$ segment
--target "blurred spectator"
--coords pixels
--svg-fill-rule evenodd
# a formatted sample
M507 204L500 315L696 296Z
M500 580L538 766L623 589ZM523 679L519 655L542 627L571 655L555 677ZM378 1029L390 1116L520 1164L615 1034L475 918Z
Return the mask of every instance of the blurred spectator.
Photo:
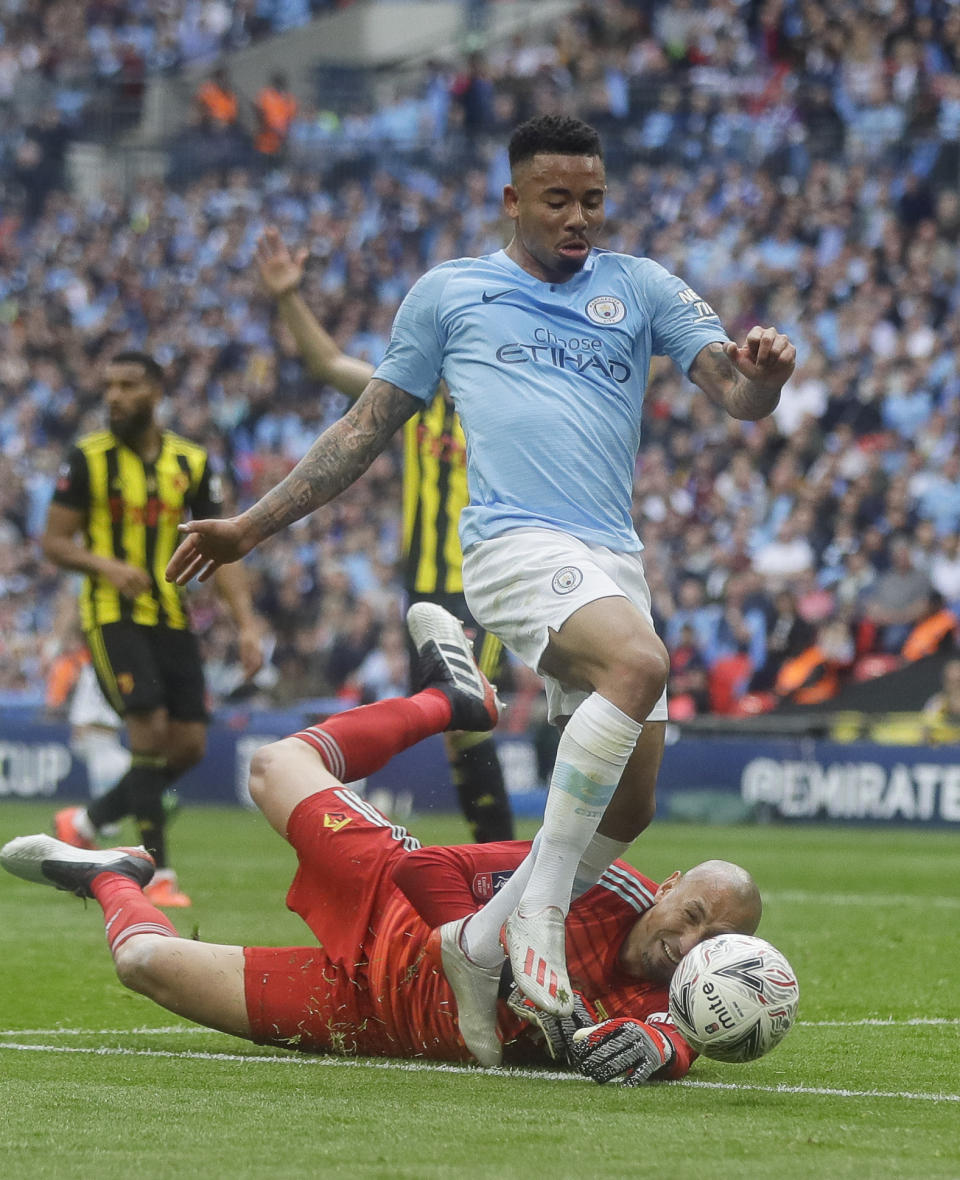
M747 691L754 666L746 647L744 646L737 650L719 657L710 668L708 677L710 708L711 712L720 715L729 715L736 712L738 703Z
M786 587L802 573L813 570L815 566L815 554L804 527L807 522L805 517L801 521L796 510L782 521L773 540L761 545L753 555L753 570L762 577L769 592L774 593Z
M670 667L668 689L672 717L678 719L708 712L710 706L707 665L697 644L695 631L691 623L684 623L680 629L676 644L670 648Z
M677 607L665 621L663 636L668 648L673 649L679 646L682 632L689 626L695 636L698 649L705 653L714 645L723 609L717 604L707 602L705 586L699 577L687 575L681 581L677 597Z
M892 538L889 548L890 565L862 595L863 617L877 632L876 646L887 653L900 651L912 627L927 614L931 588L929 577L923 571L915 569L909 541L904 535Z
M957 532L960 528L960 451L955 449L945 459L938 471L932 472L924 484L917 507L919 514L923 517L933 521L938 533L942 535Z
M407 636L405 627L399 624L393 624L384 628L375 647L346 679L344 688L339 695L347 695L361 704L403 695L408 692L409 682Z
M774 597L772 610L767 620L765 643L765 659L756 669L749 685L751 691L762 692L771 690L784 663L798 655L813 644L816 628L799 614L794 594L790 589L783 589Z
M774 686L775 695L783 702L801 705L823 704L837 696L842 685L842 673L850 668L854 659L854 646L846 625L838 620L823 623L818 629L815 642L795 656L784 661L779 669Z
M915 661L943 651L956 649L960 627L960 620L955 612L946 605L941 595L933 590L928 597L926 608L909 632L903 645L901 653L906 661Z
M379 640L381 629L370 606L363 599L353 603L349 613L343 623L343 628L335 637L327 656L326 671L329 682L340 687L339 690L353 696L354 690L350 680L374 650Z
M63 185L66 146L70 137L69 129L59 112L53 108L46 108L29 124L23 127L11 161L10 177L23 193L23 209L29 221L40 214L50 193Z
M922 714L926 740L936 742L955 743L960 742L960 659L955 658L945 661L941 675L943 687L925 704Z
M257 118L257 128L254 138L254 149L265 157L276 157L281 154L287 142L291 127L298 110L298 102L290 90L287 76L281 72L275 72L268 83L258 92L255 102L255 111Z
M454 79L451 88L451 94L460 111L462 127L468 136L473 136L491 127L494 120L494 85L490 78L484 56L479 53L471 53L468 58L464 68Z
M197 89L194 97L200 116L202 126L205 131L219 133L226 129L236 127L239 119L239 103L237 94L231 82L228 70L224 67L218 67Z
M960 533L953 532L940 539L938 550L932 557L927 571L934 588L955 611L960 609Z

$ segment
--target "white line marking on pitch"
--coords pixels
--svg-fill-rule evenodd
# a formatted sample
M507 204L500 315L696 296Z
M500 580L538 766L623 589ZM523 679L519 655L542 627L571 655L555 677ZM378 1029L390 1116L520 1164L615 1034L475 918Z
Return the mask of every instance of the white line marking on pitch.
M538 1071L518 1068L481 1070L474 1066L438 1062L358 1060L340 1057L255 1055L185 1051L44 1045L25 1045L12 1042L0 1042L0 1049L105 1056L129 1056L221 1062L292 1064L303 1067L349 1067L412 1072L435 1072L479 1077L487 1075L562 1082L584 1081L575 1073ZM772 1086L702 1081L685 1079L668 1085L720 1090L851 1098L887 1098L900 1100L960 1103L960 1094L884 1091L781 1085Z
M960 1018L930 1018L917 1017L900 1019L892 1018L865 1018L846 1021L834 1020L804 1021L798 1021L797 1026L825 1028L876 1027L954 1026L960 1025Z
M726 1090L746 1090L770 1093L786 1093L802 1095L862 1098L891 1098L939 1102L953 1102L960 1103L960 1094L901 1092L870 1090L862 1091L838 1088L827 1088L789 1085L763 1086L749 1084L702 1081L686 1079L672 1084L690 1087Z
M918 905L927 908L936 908L953 910L960 909L960 898L942 895L931 897L870 894L853 894L849 893L831 894L799 890L764 890L763 895L764 902L775 901L804 904L845 904L875 907L879 909L901 909L906 905Z
M217 1031L200 1025L189 1025L165 1026L142 1026L123 1029L119 1028L105 1029L66 1028L60 1027L40 1029L12 1029L0 1030L0 1037L13 1037L23 1035L42 1035L49 1036L56 1035L75 1036L88 1035L99 1036L164 1034L183 1033L208 1033Z

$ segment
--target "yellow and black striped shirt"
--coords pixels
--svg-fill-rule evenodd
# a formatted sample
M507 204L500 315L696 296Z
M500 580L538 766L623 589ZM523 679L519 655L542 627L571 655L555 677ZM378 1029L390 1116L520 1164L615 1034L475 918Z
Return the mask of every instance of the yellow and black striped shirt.
M403 555L407 589L416 594L462 593L462 554L458 531L460 513L468 501L465 436L451 399L441 391L426 408L407 421L404 436L404 476Z
M108 430L81 437L71 450L60 471L53 498L54 502L83 512L87 549L98 555L119 559L144 569L152 578L152 588L131 602L103 577L87 575L80 596L81 624L85 630L122 620L152 626L163 625L184 630L189 624L180 588L164 580L164 570L180 539L176 528L188 512L195 517L219 516L222 502L218 478L210 473L206 448L172 432L163 431L161 449L155 461L147 463Z

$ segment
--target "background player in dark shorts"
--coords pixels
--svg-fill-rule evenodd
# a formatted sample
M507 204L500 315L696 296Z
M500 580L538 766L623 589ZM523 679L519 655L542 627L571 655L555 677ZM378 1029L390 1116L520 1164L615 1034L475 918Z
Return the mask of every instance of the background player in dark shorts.
M203 670L197 640L191 632L182 593L163 578L164 565L178 544L177 525L190 515L219 514L222 498L218 477L211 472L206 448L159 426L155 414L163 394L163 369L148 354L130 351L117 354L106 366L104 396L109 427L78 439L61 466L42 541L43 553L60 567L85 573L79 602L81 622L97 676L108 702L124 718L132 756L131 767L114 788L85 807L64 808L55 817L56 836L74 846L94 848L98 829L133 815L142 841L160 868L148 890L157 905L190 905L167 861L163 792L205 753L207 721ZM237 626L241 661L249 676L260 667L260 627L251 606L245 571L237 566L215 582Z
M120 698L124 713L149 712L162 707L171 719L206 724L208 720L204 671L197 637L191 631L139 625L125 620L98 627L97 656L94 660L94 669L102 689L110 702Z

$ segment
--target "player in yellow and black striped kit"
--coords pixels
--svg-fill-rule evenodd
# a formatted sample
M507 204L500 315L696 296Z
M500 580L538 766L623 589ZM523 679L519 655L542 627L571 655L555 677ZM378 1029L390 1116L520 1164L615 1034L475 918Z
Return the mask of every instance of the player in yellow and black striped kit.
M159 426L154 415L163 393L161 366L148 354L130 350L116 355L106 368L105 398L110 428L83 436L71 449L60 470L41 543L45 555L61 567L86 574L80 594L81 623L99 682L108 701L125 720L132 756L131 767L114 788L85 807L65 808L54 817L57 836L79 847L95 847L96 830L132 814L144 843L162 871L151 886L156 904L189 905L167 864L163 792L177 777L199 761L205 752L207 721L203 667L180 588L164 580L164 569L178 542L178 525L189 514L202 517L220 514L221 492L203 447ZM241 659L249 676L260 666L260 629L252 610L244 571L236 565L215 583L237 623Z
M496 683L504 652L498 638L480 629L469 613L463 593L458 525L460 513L468 500L465 438L452 402L442 388L431 404L407 421L404 428L403 539L404 583L411 601L437 602L460 619L473 639L478 666L491 681ZM264 287L275 301L281 319L292 334L311 374L348 396L359 397L372 374L373 365L344 354L314 316L299 293L306 251L291 254L276 229L268 228L258 244L257 260ZM453 778L462 811L477 842L513 839L513 819L495 743L489 734L444 734Z

